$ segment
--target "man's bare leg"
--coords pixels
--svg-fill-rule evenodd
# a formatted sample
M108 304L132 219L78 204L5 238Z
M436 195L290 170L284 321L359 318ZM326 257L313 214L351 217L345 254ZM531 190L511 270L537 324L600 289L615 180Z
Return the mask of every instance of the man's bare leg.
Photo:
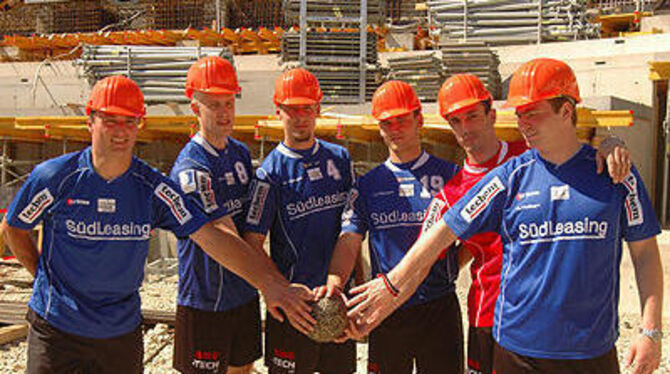
M253 362L249 364L244 366L238 367L229 366L228 369L227 373L230 374L250 374L253 368Z

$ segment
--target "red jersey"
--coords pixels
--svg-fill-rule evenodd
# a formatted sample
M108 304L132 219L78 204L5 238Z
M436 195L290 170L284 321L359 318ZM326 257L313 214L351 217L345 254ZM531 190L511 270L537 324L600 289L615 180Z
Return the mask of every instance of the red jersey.
M502 261L502 245L500 235L495 232L485 232L473 236L462 244L473 254L473 262L470 269L472 281L468 296L468 313L470 325L476 327L491 327L493 323L493 318L496 301L499 292L500 276ZM528 149L524 141L509 143L501 141L498 153L493 157L481 165L469 163L466 159L464 167L460 172L447 182L442 191L435 196L428 209L422 228L422 233L440 220L445 212L454 204L489 171L511 158L521 154Z

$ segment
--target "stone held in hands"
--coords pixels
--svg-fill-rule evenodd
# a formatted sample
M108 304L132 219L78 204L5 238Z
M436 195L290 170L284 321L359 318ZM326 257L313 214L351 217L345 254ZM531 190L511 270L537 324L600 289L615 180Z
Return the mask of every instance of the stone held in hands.
M345 304L341 297L336 296L324 297L315 303L311 305L312 309L310 313L317 322L312 331L308 336L313 340L320 343L327 342L331 342L335 339L341 336L347 324L347 309Z

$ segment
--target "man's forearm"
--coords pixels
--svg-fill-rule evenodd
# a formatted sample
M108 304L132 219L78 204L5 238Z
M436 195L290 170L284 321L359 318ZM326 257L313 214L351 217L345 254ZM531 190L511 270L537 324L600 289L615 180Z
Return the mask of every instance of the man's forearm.
M345 284L350 277L361 249L362 241L362 235L353 233L342 233L339 237L334 249L328 271L328 285L332 285L338 287L341 291Z
M450 228L446 225L444 221L440 220L426 233L421 236L398 264L388 273L388 277L391 282L399 291L399 295L403 301L407 299L414 293L421 283L427 276L431 268L438 258L443 249L450 246L457 238Z
M31 239L29 231L12 227L4 219L0 225L0 231L6 244L22 265L35 277L39 257L39 251Z
M223 230L215 228L209 223L195 233L190 236L208 255L225 267L247 281L253 286L261 290L273 284L288 285L288 281L280 274L275 265L265 253L256 249L252 248L241 238L231 230Z
M641 322L644 329L661 329L662 319L663 291L663 272L657 244L655 238L641 243L629 243L631 250L631 257L634 265L637 285L640 299L642 318Z

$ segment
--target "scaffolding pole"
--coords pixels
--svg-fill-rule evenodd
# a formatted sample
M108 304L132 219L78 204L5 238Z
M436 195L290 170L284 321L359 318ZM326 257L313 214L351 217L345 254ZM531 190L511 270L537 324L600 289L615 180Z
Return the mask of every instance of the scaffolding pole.
M668 214L668 210L667 206L668 202L668 178L670 175L670 163L667 144L670 137L670 79L667 80L668 86L666 93L666 108L665 119L663 123L663 129L665 148L663 159L663 188L661 204L661 221L663 225L667 225Z
M360 31L360 48L359 65L360 69L359 74L359 103L364 104L366 100L366 96L367 88L366 86L367 80L367 19L367 0L360 0L361 10L359 23Z
M302 67L306 65L306 58L307 26L307 0L301 0L300 5L300 34L299 57L299 61Z
M2 151L2 158L1 167L2 169L0 175L0 185L5 186L7 182L7 171L8 163L7 161L9 156L8 155L8 142L6 137L1 138L3 142Z

